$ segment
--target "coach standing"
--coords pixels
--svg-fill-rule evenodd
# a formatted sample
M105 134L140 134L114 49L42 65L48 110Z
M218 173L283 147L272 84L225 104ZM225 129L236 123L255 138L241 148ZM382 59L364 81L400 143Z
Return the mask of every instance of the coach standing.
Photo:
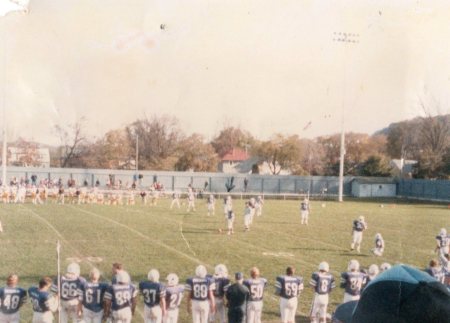
M235 278L236 282L227 289L226 293L226 297L228 309L228 323L245 323L245 313L250 293L247 287L243 285L243 273L239 272L235 274Z

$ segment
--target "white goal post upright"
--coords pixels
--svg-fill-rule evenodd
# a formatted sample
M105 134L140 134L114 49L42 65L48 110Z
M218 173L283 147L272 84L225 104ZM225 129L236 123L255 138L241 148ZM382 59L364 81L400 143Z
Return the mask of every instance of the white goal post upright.
M58 290L57 294L58 308L58 323L62 322L61 321L61 304L60 300L61 286L61 276L60 259L60 255L61 245L59 240L58 239L56 247L57 255L57 286Z

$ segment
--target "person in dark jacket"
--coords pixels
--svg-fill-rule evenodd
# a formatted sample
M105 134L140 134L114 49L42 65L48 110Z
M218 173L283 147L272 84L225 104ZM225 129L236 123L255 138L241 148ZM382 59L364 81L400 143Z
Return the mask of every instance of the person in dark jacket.
M228 311L228 319L229 323L245 323L245 314L248 300L250 295L250 291L248 289L243 283L243 273L239 272L235 274L235 278L236 282L227 289L225 296L226 296Z

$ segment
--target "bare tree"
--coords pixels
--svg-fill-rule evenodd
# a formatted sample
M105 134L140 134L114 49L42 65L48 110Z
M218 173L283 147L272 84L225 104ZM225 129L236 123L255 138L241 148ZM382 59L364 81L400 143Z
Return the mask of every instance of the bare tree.
M65 127L58 125L56 125L54 130L59 137L61 142L60 151L60 166L64 168L65 167L73 167L78 166L79 160L82 156L82 149L83 145L86 141L86 138L83 129L86 119L82 117L78 119L77 118L76 122Z

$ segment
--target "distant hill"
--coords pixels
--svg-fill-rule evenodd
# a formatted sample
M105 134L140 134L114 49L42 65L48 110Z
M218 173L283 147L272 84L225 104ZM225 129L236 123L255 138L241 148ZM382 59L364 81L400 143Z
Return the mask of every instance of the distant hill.
M421 120L424 119L421 117L416 117L416 118L408 120L398 122L389 124L389 126L380 130L376 131L373 135L388 135L392 129L401 125L404 124L412 125L415 124L419 125ZM439 115L432 118L434 119L442 120L445 122L450 123L450 114L445 114L447 115Z

